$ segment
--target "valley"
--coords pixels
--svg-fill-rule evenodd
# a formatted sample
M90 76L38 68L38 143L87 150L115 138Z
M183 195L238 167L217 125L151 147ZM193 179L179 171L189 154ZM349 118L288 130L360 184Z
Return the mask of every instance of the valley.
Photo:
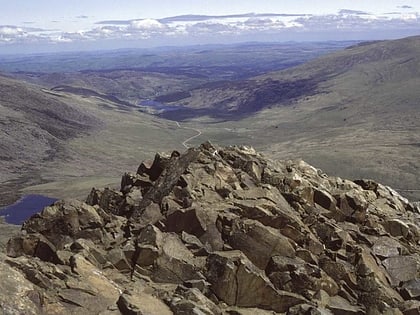
M141 161L151 156L156 151L165 152L175 149L181 151L209 140L219 145L251 145L267 156L279 160L302 159L329 173L348 178L371 178L396 188L405 196L413 200L420 200L420 148L419 73L420 37L358 45L354 42L341 42L277 45L248 45L208 47L174 50L169 48L156 52L123 51L99 54L87 53L76 58L74 54L0 58L0 68L4 75L0 79L1 144L0 149L1 164L0 205L7 205L23 194L36 193L58 198L71 197L85 198L91 187L118 186L121 170L136 170ZM157 110L150 106L137 106L143 101L152 101L168 106L183 106L176 110Z
M369 314L420 315L420 1L188 1L40 1L7 1L1 6L0 41L0 315L152 314L167 315Z

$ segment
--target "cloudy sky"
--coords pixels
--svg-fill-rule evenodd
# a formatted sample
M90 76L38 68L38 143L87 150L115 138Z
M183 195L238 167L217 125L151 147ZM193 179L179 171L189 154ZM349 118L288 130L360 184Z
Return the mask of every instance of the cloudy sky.
M144 0L0 0L0 53L42 51L161 46L215 43L225 43L235 41L259 41L366 39L392 38L420 34L420 0L292 0Z

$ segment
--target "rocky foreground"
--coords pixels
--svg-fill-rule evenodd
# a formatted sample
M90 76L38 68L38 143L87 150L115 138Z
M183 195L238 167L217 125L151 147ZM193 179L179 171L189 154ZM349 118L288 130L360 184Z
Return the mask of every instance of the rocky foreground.
M389 188L370 180L351 181L329 176L302 161L270 161L247 147L217 147L207 143L196 149L190 149L181 155L176 151L170 156L157 155L152 163L142 162L136 174L126 173L122 178L120 191L109 189L93 189L85 202L74 200L59 201L26 221L20 234L8 242L5 255L0 255L0 314L233 314L420 314L420 209Z

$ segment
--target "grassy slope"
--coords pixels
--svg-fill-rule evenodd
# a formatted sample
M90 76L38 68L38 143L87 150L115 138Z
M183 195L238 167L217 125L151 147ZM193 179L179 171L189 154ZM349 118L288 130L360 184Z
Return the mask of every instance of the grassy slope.
M297 123L294 128L299 136L292 146L294 151L313 163L331 172L348 177L371 177L404 190L420 190L420 107L419 103L420 95L420 37L390 42L384 42L373 45L352 48L320 60L312 65L321 69L315 75L320 75L322 69L333 69L328 74L329 79L319 85L319 95L297 102L302 113L293 120ZM278 144L268 145L271 151L290 150L290 146ZM289 73L300 77L309 71L303 67ZM419 199L420 191L404 192L408 196ZM271 134L275 137L279 134L278 129L274 129Z
M155 152L165 152L176 149L183 150L182 141L195 133L190 130L179 128L174 122L161 119L129 109L124 109L110 102L91 97L87 98L76 96L66 93L62 93L63 97L68 97L76 100L79 107L89 112L104 123L104 127L89 135L72 139L67 143L66 148L70 153L67 158L54 160L45 167L42 172L42 179L46 184L27 187L24 192L34 192L52 195L60 198L69 197L85 197L92 187L117 186L123 173L127 171L135 172L141 161L147 159L153 159Z
M355 47L326 56L304 65L293 69L268 74L254 79L256 86L262 86L269 80L278 80L284 82L306 79L317 81L316 90L309 93L302 92L299 97L274 104L257 114L236 122L209 124L205 127L210 138L228 143L232 140L251 144L270 155L279 158L302 158L332 174L350 178L370 177L400 189L403 194L413 199L420 199L420 109L419 105L420 93L420 37ZM252 83L233 92L231 88L212 91L199 91L200 96L217 103L222 97L239 98L244 94L252 94ZM230 136L220 137L221 130L230 130ZM194 105L195 100L190 100Z
M153 73L136 70L111 70L107 71L90 71L78 72L56 73L24 73L14 74L14 76L27 81L42 85L48 88L63 87L70 91L70 87L90 90L94 93L98 93L115 97L122 101L128 102L135 104L140 100L154 98L158 96L187 90L201 83L208 82L204 79L190 78L189 77L175 74L171 75L158 73ZM76 91L73 91L77 94L84 94Z
M190 130L179 129L174 122L167 121L134 111L130 107L126 107L98 97L85 97L63 92L46 90L39 86L0 76L0 206L10 203L21 194L20 189L26 187L25 192L37 192L57 197L84 197L92 186L116 185L123 171L135 171L142 159L151 158L156 151L165 151L183 148L181 142L195 133Z
M93 116L70 103L65 102L58 97L43 92L41 87L0 76L0 179L0 205L9 201L5 199L13 199L16 192L15 187L24 182L28 184L39 182L39 171L42 164L60 157L64 152L64 146L66 142L73 138L87 134L101 125L101 121Z
M200 93L200 98L190 100L194 106L203 106L203 97L210 106L222 97L235 98L253 93L253 83L266 89L265 82L309 79L316 81L316 87L308 93L302 92L298 97L271 105L283 105L272 106L242 120L219 122L203 117L180 123L182 127L198 128L204 133L190 142L191 146L209 139L221 144L251 144L271 156L279 159L300 157L330 173L350 178L369 177L401 189L418 190L420 175L418 162L420 140L418 99L420 99L418 72L418 39L408 39L403 41L378 43L373 46L360 46L330 55L294 69L268 74L240 84L236 88L216 89L209 88L193 93ZM92 186L117 185L121 174L125 171L134 171L142 159L152 158L155 151L182 150L182 141L195 134L193 130L177 127L175 123L129 110L109 101L95 97L82 97L63 92L54 92L62 102L75 104L82 111L102 122L103 127L89 134L66 140L65 145L68 154L42 164L38 169L37 177L48 184L30 187L24 191L45 193L60 197L84 197ZM420 199L420 192L403 192L412 199ZM27 183L18 183L21 188Z

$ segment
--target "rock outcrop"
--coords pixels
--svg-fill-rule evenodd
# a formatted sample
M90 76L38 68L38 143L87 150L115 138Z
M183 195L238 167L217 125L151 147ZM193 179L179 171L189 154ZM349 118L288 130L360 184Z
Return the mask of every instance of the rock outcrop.
M218 147L207 143L182 153L173 152L171 156L157 155L153 162L143 162L135 173L123 174L120 190L106 189L92 189L86 201L62 200L31 217L23 224L21 233L8 241L5 255L0 256L0 314L323 314L420 314L420 209L390 188L370 180L352 181L330 176L302 161L273 161L265 158L248 147Z

